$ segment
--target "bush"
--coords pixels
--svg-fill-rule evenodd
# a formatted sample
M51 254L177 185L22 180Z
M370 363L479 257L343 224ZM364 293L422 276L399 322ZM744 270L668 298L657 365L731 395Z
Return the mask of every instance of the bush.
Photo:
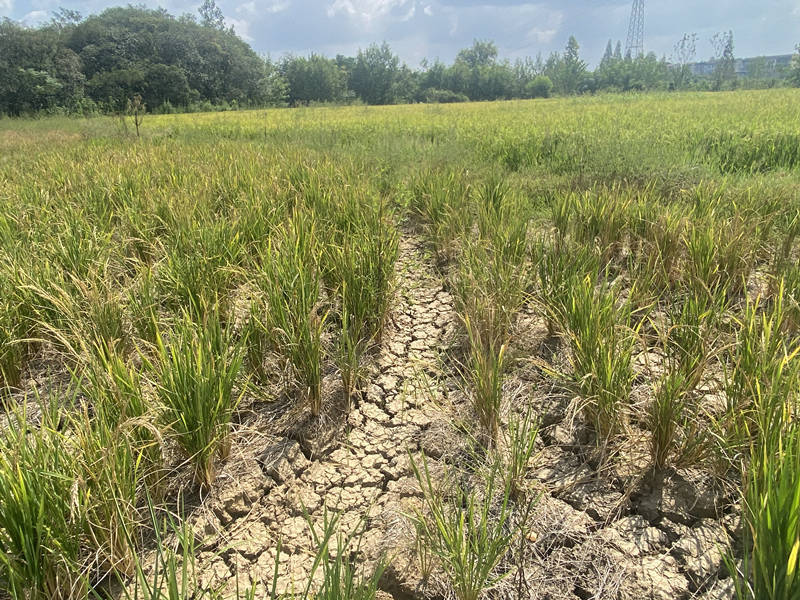
M551 95L553 87L553 81L547 76L543 75L539 75L527 83L525 87L526 96L530 98L547 98Z
M428 103L447 103L468 102L470 99L465 94L452 91L433 88L427 89L424 94L424 101Z

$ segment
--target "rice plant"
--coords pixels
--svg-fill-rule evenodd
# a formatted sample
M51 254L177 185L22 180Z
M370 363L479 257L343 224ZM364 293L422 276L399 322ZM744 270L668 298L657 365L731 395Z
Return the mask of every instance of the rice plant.
M80 387L103 434L124 437L124 443L130 444L130 451L134 454L138 480L146 485L149 495L154 498L160 498L165 477L163 461L165 440L156 424L156 409L146 398L142 386L142 380L138 370L117 353L106 353L98 351L93 354L97 357L87 367ZM79 421L76 425L85 425L86 421Z
M197 555L195 536L181 514L176 516L166 513L160 518L152 499L146 498L147 526L152 530L154 547L152 563L147 570L138 553L134 555L133 575L127 580L120 578L121 588L120 597L126 600L182 600L190 598L201 600L216 600L220 595L220 591L201 587L198 580ZM246 592L242 595L236 594L236 599L253 600L253 595ZM135 540L133 532L128 532L128 543L133 545ZM180 498L177 505L182 506Z
M633 379L632 356L635 336L630 305L626 303L619 304L614 290L602 285L597 289L591 278L586 277L571 289L569 303L564 309L563 319L566 324L572 353L573 376L582 399L584 411L595 429L599 442L604 443L617 433L624 422Z
M365 530L365 520L361 520L352 531L344 533L340 531L341 513L330 514L325 507L322 517L322 524L319 529L315 526L310 517L306 514L315 551L314 562L305 587L300 599L305 600L315 599L328 600L350 599L355 600L374 600L386 565L384 558L379 558L376 564L369 569L360 568L356 559L360 554L362 537ZM317 572L321 572L321 582L318 589L311 589Z
M744 529L744 554L740 571L731 556L726 561L735 583L736 596L740 600L752 600L764 598L786 600L796 597L800 591L800 580L797 575L800 559L800 435L795 421L794 409L788 409L779 421L769 418L774 430L762 430L750 450L750 460L744 475L744 518L747 525ZM782 396L774 399L761 398L759 403L764 405L786 406L786 398ZM774 390L763 390L767 394L776 394Z
M140 339L154 345L157 336L159 300L156 293L156 285L152 268L145 265L141 269L136 280L127 295L127 307L133 330Z
M503 385L506 360L507 344L502 337L494 336L486 338L487 333L472 323L467 315L464 321L469 343L468 357L465 366L466 376L470 386L473 408L487 440L487 447L497 444L499 432L499 423L503 401Z
M797 368L795 359L800 347L790 342L782 333L784 317L783 300L783 286L775 301L766 311L761 311L759 299L747 302L740 322L735 345L728 360L728 367L725 374L726 410L723 424L728 443L734 447L746 447L759 436L764 436L773 431L781 431L780 424L786 413L784 402L764 404L765 400L791 399L797 379Z
M236 270L243 259L243 243L229 223L222 221L215 223L199 223L191 222L178 226L172 233L173 238L167 247L165 262L158 271L160 294L168 300L168 305L179 314L183 310L187 310L202 313L218 304L223 315L227 309L227 295L235 280Z
M28 353L27 329L9 286L4 286L0 279L0 389L16 388L20 385L25 361Z
M425 236L434 249L440 262L445 264L457 256L459 241L469 229L472 222L469 206L469 185L467 173L462 171L431 171L422 172L414 182L411 192L410 210L422 220Z
M669 311L670 323L663 336L664 350L666 361L672 372L680 373L687 392L695 389L699 384L709 363L714 345L714 327L718 316L724 312L726 305L724 294L718 294L716 298L704 293L699 295L689 292L682 301L675 301Z
M323 341L327 313L322 313L320 297L321 279L319 268L320 255L315 236L315 225L311 216L301 211L296 211L288 225L282 230L280 238L271 245L262 260L262 271L256 280L264 299L263 316L257 315L265 323L274 350L285 358L291 367L298 385L304 397L308 402L313 416L318 416L321 412L323 363L327 354Z
M160 331L156 339L156 365L151 364L146 357L146 362L155 373L158 396L164 407L163 423L175 434L177 442L194 467L194 480L202 486L209 486L214 481L218 462L227 458L232 417L240 398L234 395L233 388L242 363L242 342L233 343L229 332L222 328L219 316L214 312L209 312L204 323L196 325L187 315L175 325L175 329L167 340Z
M756 248L749 224L740 218L723 220L714 218L709 218L703 221L694 222L685 232L686 264L685 276L690 287L699 290L705 287L712 295L723 288L732 293L739 293L745 288L747 278L753 265L753 259Z
M348 288L347 284L343 283L341 289L341 329L336 347L333 353L335 362L341 376L343 389L348 400L351 400L356 391L360 389L365 375L365 370L362 360L371 339L364 334L364 322L350 313L349 304L347 300Z
M496 468L491 469L483 486L467 490L457 485L448 491L452 496L446 499L439 491L433 482L424 453L420 464L411 457L411 467L423 493L424 511L420 510L412 518L423 534L432 552L445 573L459 600L477 600L484 591L493 587L511 573L498 571L498 567L511 546L520 534L524 523L515 523L512 518L511 487L503 484Z
M40 427L32 427L24 410L10 414L8 427L0 436L0 579L13 600L76 600L87 597L88 581L82 566L82 533L86 525L81 511L73 507L73 489L77 469L76 458L67 437L59 430L60 410L52 400L45 399L41 402L42 416Z
M383 202L377 207L359 205L351 209L350 220L346 223L340 223L332 231L328 231L327 241L322 250L321 256L323 264L322 275L329 295L339 301L340 319L344 322L344 313L348 314L347 334L364 346L374 343L380 343L394 290L394 268L398 253L398 238L396 230L383 214Z
M598 280L600 269L598 255L583 247L552 246L544 241L540 241L534 246L532 262L537 266L538 286L535 297L543 312L546 322L549 336L566 331L567 325L565 318L571 299L572 289L587 277Z
M506 485L510 486L512 498L516 500L524 496L526 490L524 480L532 459L535 455L537 437L539 430L539 425L529 408L523 416L515 414L510 417L507 431L504 437L505 445L504 467L503 471L506 478Z

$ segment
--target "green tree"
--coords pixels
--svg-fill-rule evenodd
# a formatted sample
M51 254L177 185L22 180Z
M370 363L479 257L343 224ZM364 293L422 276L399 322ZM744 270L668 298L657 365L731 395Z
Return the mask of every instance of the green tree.
M382 45L372 44L365 51L359 50L350 79L351 88L363 101L369 104L390 104L395 102L395 83L399 73L399 58L393 54L388 44L385 41Z
M546 62L544 72L552 81L556 92L562 94L574 94L580 91L582 82L587 73L587 64L579 57L579 44L574 36L570 36L563 55L553 52Z
M311 102L335 102L343 100L346 95L346 73L338 67L335 61L313 53L308 58L287 56L282 60L280 69L289 86L289 102L293 104L307 104Z
M494 42L487 40L484 41L475 39L471 48L462 49L458 54L456 58L456 63L460 62L465 64L471 69L490 66L496 61L498 55L498 51Z
M214 0L203 0L203 2L199 8L198 11L201 17L201 24L204 26L219 30L225 30L224 16L220 8L216 4Z
M283 106L289 101L289 83L281 73L278 65L274 63L267 57L265 61L264 75L259 83L260 91L259 101L264 104L272 106Z

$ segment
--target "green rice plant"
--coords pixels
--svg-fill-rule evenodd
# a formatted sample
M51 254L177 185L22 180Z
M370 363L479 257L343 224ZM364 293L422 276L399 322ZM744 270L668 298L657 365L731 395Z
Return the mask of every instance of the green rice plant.
M636 331L632 326L632 316L630 304L626 302L619 305L616 293L604 285L597 288L591 277L586 277L571 288L569 304L564 308L563 320L566 324L572 353L573 375L583 402L583 410L594 427L600 443L605 443L618 432L623 420L633 381L632 356Z
M454 273L452 284L456 302L456 310L465 318L469 319L475 331L479 334L478 338L487 344L494 343L494 340L505 340L509 337L515 316L523 304L526 297L528 269L524 266L518 269L492 250L479 242L466 242L461 258L458 271Z
M26 286L25 290L31 293L38 305L34 320L34 330L36 334L50 341L63 353L73 360L84 360L95 350L127 352L130 348L130 339L125 320L124 309L116 291L110 282L100 277L83 282L70 277L66 280L53 279L42 281L42 285L34 282Z
M650 444L650 453L653 466L656 470L662 470L670 464L683 465L700 462L708 450L708 438L699 424L694 413L696 408L692 402L690 388L681 371L670 371L664 375L654 387L654 397L647 416L646 423L651 433Z
M699 295L689 292L682 301L674 302L669 312L669 326L664 336L664 350L667 364L672 372L679 373L685 384L687 392L697 388L710 361L713 344L714 326L719 316L725 312L726 306L724 295L719 294L716 299L705 293Z
M525 496L525 476L535 454L536 442L540 426L533 416L532 410L528 408L523 417L514 413L509 420L507 433L505 435L505 452L503 470L506 481L506 485L510 487L512 499L517 499Z
M88 221L87 216L68 206L65 211L64 222L58 224L58 234L47 238L44 255L62 270L67 280L72 281L86 281L98 267L105 263L112 247L111 235L99 230Z
M107 414L104 405L92 405L92 415L85 407L80 414L69 416L76 457L78 482L76 488L83 504L81 508L86 522L85 533L86 545L90 551L90 563L84 567L93 575L92 580L101 580L111 573L131 575L133 571L135 548L130 546L125 531L135 531L139 526L139 515L137 506L140 478L143 473L143 465L138 461L142 454L129 435L128 422L116 423L112 415Z
M556 234L556 242L560 245L565 244L570 233L570 228L576 209L576 197L572 194L561 194L552 197L550 203L550 215Z
M370 338L364 335L364 322L352 315L349 311L349 304L347 300L348 286L344 282L341 288L341 329L334 353L334 361L340 373L343 387L346 396L349 402L357 390L361 388L365 373L362 362L363 356L367 349Z
M564 320L571 298L572 289L586 277L590 277L594 280L598 279L600 269L598 256L589 249L582 247L552 246L540 240L533 248L532 262L537 266L538 276L538 289L535 296L538 303L542 308L547 325L549 337L560 331L566 331L567 324Z
M685 242L687 257L686 276L692 289L702 289L715 290L721 281L721 275L719 271L719 264L717 258L717 243L714 226L706 223L695 223L688 227L685 236Z
M427 583L437 565L436 559L428 542L426 533L427 529L428 515L423 513L418 513L418 518L414 520L414 553L417 559L419 571L423 583Z
M88 581L82 569L82 532L85 526L80 508L73 505L73 487L75 483L76 459L67 436L58 431L61 413L55 401L40 401L42 412L40 426L31 426L24 410L9 413L8 427L0 435L0 580L13 600L76 600L87 597Z
M631 200L628 193L615 187L576 193L572 193L553 202L551 212L560 243L564 242L569 234L569 240L579 245L599 248L602 265L606 264L619 255L624 245L627 235Z
M0 273L0 389L16 388L20 385L24 366L28 353L28 325L25 321L17 295L14 290L12 281Z
M758 439L751 449L749 462L744 477L744 554L740 571L732 557L725 559L734 581L737 600L769 599L774 600L789 600L800 595L800 579L797 572L800 562L800 433L795 422L788 422L791 417L788 415L779 431ZM773 401L765 400L763 404L780 404L785 402L785 397Z
M148 496L146 503L149 525L153 535L154 550L152 563L149 570L145 568L138 554L134 555L133 575L127 580L120 581L121 592L119 597L130 600L217 600L222 596L219 590L203 588L198 581L197 552L194 532L183 518L180 511L178 516L167 513L160 519L152 500ZM133 533L128 532L128 544L133 545L135 541ZM244 600L253 600L253 593L249 591L244 594ZM182 507L182 500L177 503ZM236 599L241 597L238 593Z
M159 300L156 294L156 283L151 266L144 265L141 269L136 280L127 294L127 307L133 330L139 338L151 344L155 344L158 327L158 316Z
M349 316L349 334L364 344L380 343L394 291L395 265L399 251L397 231L382 215L382 207L375 210L368 207L358 209L346 233L341 230L330 232L327 243L322 248L322 274L329 296L338 299L340 316L346 311Z
M644 236L645 261L648 267L655 275L655 282L658 286L658 291L671 288L676 278L675 272L682 254L683 246L683 234L686 224L684 216L678 211L669 207L659 208L660 212L656 217L648 222L647 230Z
M777 279L783 271L785 266L789 263L795 246L795 242L800 232L800 208L795 208L786 212L786 221L780 246L775 251L773 261L773 272Z
M518 196L511 194L508 184L504 180L494 177L483 184L477 194L477 225L479 237L486 244L504 261L521 270L527 256L527 239L529 219L525 212L525 205Z
M247 371L257 383L262 384L269 383L269 372L267 368L267 359L274 350L275 336L270 330L262 315L262 311L264 307L263 302L259 300L251 301L249 316L245 328L245 333L247 340L247 344L245 348L243 361Z
M727 363L724 386L726 394L726 412L722 423L727 444L733 448L746 448L757 439L782 430L781 424L786 414L785 401L793 397L798 379L798 370L795 358L800 349L796 343L791 343L783 333L784 323L783 287L781 283L778 296L767 310L761 311L759 298L746 303L743 316L739 321L739 329ZM764 404L765 400L780 401L776 403Z
M685 199L688 204L688 211L691 221L696 222L704 222L718 213L723 206L725 193L727 189L727 181L724 180L720 183L709 181L702 181L684 192Z
M221 315L227 310L227 295L235 281L236 271L244 257L243 243L230 223L221 221L213 223L191 223L178 227L172 234L172 238L166 245L166 255L163 263L158 270L160 295L168 300L167 305L178 312L186 310L197 312L202 319L205 311L219 304Z
M164 467L163 453L164 443L160 430L155 424L156 419L155 408L145 399L139 370L130 364L118 353L109 353L98 349L93 354L96 358L87 365L81 386L81 390L87 400L99 427L104 428L100 433L117 435L123 438L134 455L138 480L144 483L151 497L159 498L163 491Z
M783 322L784 328L784 332L790 335L797 336L800 331L800 264L793 264L785 267L778 282L778 288L775 294L779 293L780 285L782 283L784 291L785 306L784 309L785 313Z
M690 287L699 290L704 287L713 294L722 287L731 293L740 293L745 287L747 277L752 269L756 248L753 242L753 233L749 225L740 218L724 220L710 218L704 221L695 222L686 229L685 241L687 260L686 276Z
M464 316L464 322L469 342L469 356L465 365L466 375L470 385L473 408L487 440L487 446L495 445L498 441L500 417L503 399L503 386L507 346L504 338L497 336L487 339L485 331L474 326L468 316Z
M456 257L459 243L471 226L472 218L469 208L469 186L467 173L459 171L439 171L429 170L419 175L412 185L410 205L410 210L422 220L425 237L436 253L440 263L445 264Z
M363 518L351 532L343 533L339 530L341 513L330 514L324 507L321 528L317 529L310 516L305 515L311 531L311 536L316 550L315 557L304 592L299 598L306 600L316 599L321 600L375 600L379 582L385 569L385 561L381 557L373 568L366 572L358 567L354 558L359 556L361 542L366 523ZM321 583L318 590L311 590L316 572L321 572Z
M510 571L498 572L498 566L520 533L525 523L513 521L510 486L501 484L502 478L496 465L491 469L483 485L467 490L457 485L450 492L450 497L446 498L433 483L424 453L420 464L410 457L411 467L423 493L423 509L418 509L411 519L423 534L429 547L445 573L459 600L477 600L484 591L491 588L509 575Z
M175 330L166 342L159 331L156 341L157 363L154 367L145 356L144 361L157 375L156 383L158 395L164 407L164 423L175 434L177 442L194 467L194 480L206 488L215 480L217 461L226 459L229 452L231 420L239 400L233 393L234 383L241 367L244 341L234 343L229 332L223 329L217 312L210 311L202 324L195 324L187 314L175 326Z
M296 380L310 406L312 415L317 417L320 413L322 400L322 373L326 353L323 342L323 335L327 314L320 315L320 298L321 276L319 269L320 254L316 240L316 227L311 215L298 210L294 214L287 227L282 229L280 238L270 245L262 261L262 271L256 281L264 298L264 320L271 338L273 350L285 357L292 369Z

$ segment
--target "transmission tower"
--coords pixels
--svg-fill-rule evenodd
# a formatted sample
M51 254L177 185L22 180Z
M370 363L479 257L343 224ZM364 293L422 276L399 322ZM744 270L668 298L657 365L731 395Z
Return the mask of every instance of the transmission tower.
M644 54L644 0L634 0L632 7L628 32L626 47L626 54L634 58Z

